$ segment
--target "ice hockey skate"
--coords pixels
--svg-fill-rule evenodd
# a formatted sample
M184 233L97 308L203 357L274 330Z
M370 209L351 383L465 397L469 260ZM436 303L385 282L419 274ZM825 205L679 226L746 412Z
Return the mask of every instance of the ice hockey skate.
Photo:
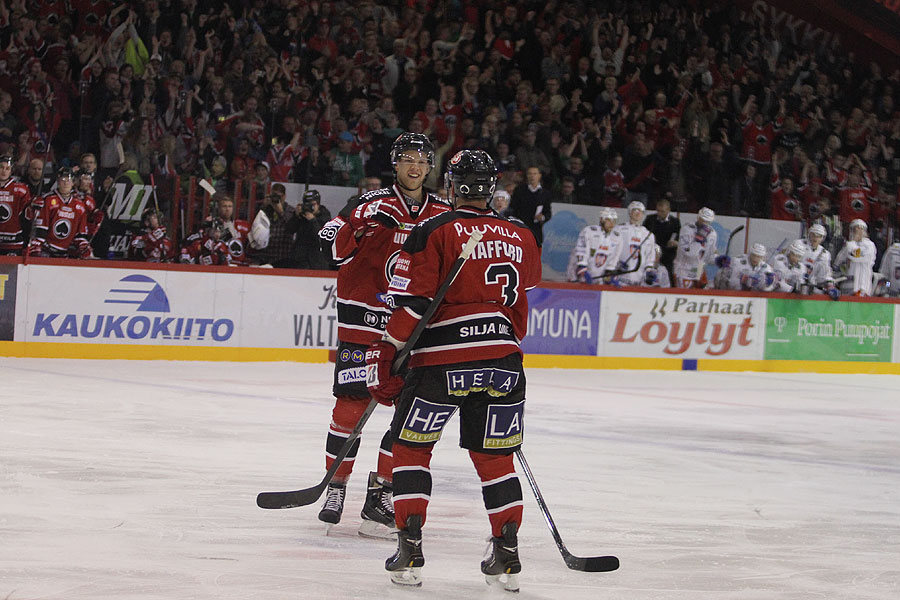
M326 535L332 526L340 522L346 493L346 486L342 483L331 483L328 487L324 504L318 515L319 520L326 524Z
M407 518L406 528L398 531L398 548L394 555L387 559L385 566L386 570L390 572L391 581L399 585L418 587L422 586L421 568L424 564L424 556L422 552L422 540L421 533L422 517L418 515L412 515Z
M380 539L396 539L397 529L395 525L395 517L392 500L392 485L382 479L374 472L370 472L368 482L368 489L364 506L361 512L362 522L358 531L359 536Z
M510 592L519 592L518 575L521 571L521 565L519 561L517 547L517 523L509 522L504 524L501 530L502 537L492 537L485 554L485 558L481 564L481 569L484 574L488 585L494 587L499 587Z

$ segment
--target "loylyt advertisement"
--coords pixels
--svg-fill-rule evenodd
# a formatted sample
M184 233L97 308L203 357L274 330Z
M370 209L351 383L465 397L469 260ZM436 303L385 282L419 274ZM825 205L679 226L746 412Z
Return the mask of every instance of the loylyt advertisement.
M761 298L688 295L620 292L605 294L601 306L601 342L599 351L601 356L701 359L731 359L756 360L761 359L765 300Z
M770 299L768 303L766 326L765 359L890 362L893 343L894 305L876 303Z
M528 332L522 344L523 352L534 354L550 354L595 356L597 351L598 322L600 315L601 292L594 290L584 290L541 288L535 288L528 292L529 309Z

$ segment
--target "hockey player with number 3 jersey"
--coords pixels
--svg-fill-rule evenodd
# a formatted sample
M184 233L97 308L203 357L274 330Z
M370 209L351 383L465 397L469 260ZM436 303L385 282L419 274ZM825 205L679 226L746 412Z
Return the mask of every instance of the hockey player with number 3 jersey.
M446 180L455 209L416 226L403 247L388 291L394 307L383 338L370 346L366 358L370 390L375 398L401 387L392 424L396 523L399 530L398 551L385 562L394 584L421 586L420 571L425 562L421 538L432 488L430 464L433 449L451 415L460 411L460 446L466 449L481 481L481 494L491 528L491 546L480 567L489 584L518 592L517 576L521 569L517 549L517 533L522 520L522 491L513 463L513 454L523 441L525 382L519 342L527 333L528 303L526 291L539 284L541 276L540 251L530 230L522 224L497 215L488 205L496 184L497 168L484 150L463 150L449 160ZM483 234L410 353L409 371L404 378L390 373L397 351L404 346L474 230Z
M366 385L364 355L369 344L381 338L391 312L382 300L395 269L402 244L417 223L450 210L450 206L422 186L434 166L434 147L426 135L415 133L403 133L393 142L390 153L395 182L392 186L371 191L361 196L358 205L347 206L320 230L319 237L331 250L331 257L340 264L337 279L338 348L336 354L333 391L335 403L325 445L325 467L330 468L337 453L370 402L370 395ZM394 517L391 502L391 438L388 430L382 438L375 472L369 473L369 484L359 534L367 537L395 538ZM340 522L348 482L352 472L359 445L358 438L335 474L318 517L327 527Z
M600 225L588 226L582 229L570 258L568 270L568 280L588 283L601 283L605 273L615 270L624 246L623 239L615 228L617 217L617 212L613 208L603 207L600 213Z

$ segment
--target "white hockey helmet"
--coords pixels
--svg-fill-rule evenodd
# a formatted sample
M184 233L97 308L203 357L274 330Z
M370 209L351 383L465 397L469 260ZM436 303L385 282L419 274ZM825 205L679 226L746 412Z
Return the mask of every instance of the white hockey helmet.
M766 248L763 244L759 243L754 243L750 249L749 255L754 256L765 257L767 252Z
M811 235L817 235L824 239L826 236L826 231L823 225L817 223L812 225L809 229L807 233L807 237Z
M806 254L807 248L806 243L802 240L798 239L791 243L788 249L788 254L793 254L797 256L802 258Z
M869 230L868 229L866 222L861 219L856 218L852 220L849 225L849 227L851 230L857 227L861 228L865 231Z
M645 205L641 202L636 200L629 203L627 209L629 213L634 210L638 210L645 213Z
M715 214L713 210L707 207L704 207L699 210L698 214L698 218L710 224L715 220Z
M600 220L601 222L608 219L613 220L611 221L616 222L618 218L617 212L612 208L607 207L603 207L600 211Z

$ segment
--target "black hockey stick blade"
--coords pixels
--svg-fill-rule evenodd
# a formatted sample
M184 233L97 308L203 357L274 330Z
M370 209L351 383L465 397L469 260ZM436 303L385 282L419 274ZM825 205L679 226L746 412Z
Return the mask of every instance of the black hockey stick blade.
M264 509L283 509L309 505L317 501L330 483L336 472L351 449L366 423L378 404L377 400L373 398L368 405L348 438L340 449L321 482L315 486L299 490L279 492L260 492L257 497L257 505Z
M568 552L562 556L568 568L579 571L588 572L609 572L619 569L619 559L615 556L577 557Z
M573 570L588 572L606 572L613 571L619 568L619 559L614 556L578 557L571 554L565 546L535 479L525 458L523 451L520 447L515 453L522 467L525 476L531 488L541 512L561 555L567 567Z

